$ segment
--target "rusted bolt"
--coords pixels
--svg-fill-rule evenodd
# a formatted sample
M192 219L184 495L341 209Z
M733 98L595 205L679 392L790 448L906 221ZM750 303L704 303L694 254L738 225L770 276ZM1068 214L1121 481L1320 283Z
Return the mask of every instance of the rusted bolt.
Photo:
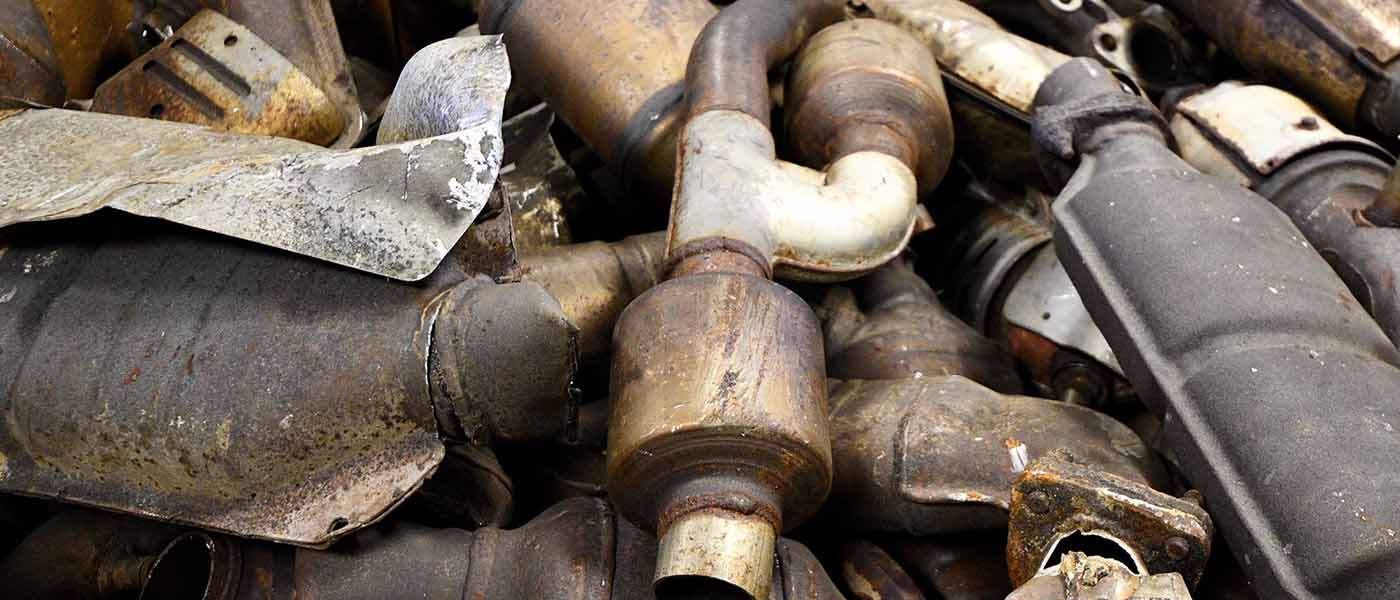
M1304 116L1294 125L1299 129L1309 131L1313 131L1319 129L1319 123L1315 117L1311 116Z
M1204 508L1204 499L1201 493L1195 489L1189 489L1181 497L1181 499L1195 504L1200 507Z
M1180 537L1170 537L1165 544L1165 549L1169 558L1174 561L1180 561L1186 559L1190 552L1190 545L1186 540Z

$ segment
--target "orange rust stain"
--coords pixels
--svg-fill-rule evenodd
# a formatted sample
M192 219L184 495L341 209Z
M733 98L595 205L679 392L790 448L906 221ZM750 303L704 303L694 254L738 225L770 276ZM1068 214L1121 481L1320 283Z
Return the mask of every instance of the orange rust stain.
M125 385L129 385L135 383L139 377L141 373L140 367L134 367L132 370L122 382Z

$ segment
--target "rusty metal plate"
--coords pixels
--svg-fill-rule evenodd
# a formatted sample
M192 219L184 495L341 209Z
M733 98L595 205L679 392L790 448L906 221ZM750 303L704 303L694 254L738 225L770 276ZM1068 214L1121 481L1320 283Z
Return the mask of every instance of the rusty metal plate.
M164 37L186 22L202 8L214 10L254 32L273 49L286 58L311 80L335 105L341 113L344 126L339 136L329 146L335 148L355 147L362 139L368 126L368 119L358 97L357 80L353 77L350 62L341 44L341 39L329 0L148 0L135 6L132 29L146 27Z
M1326 144L1343 143L1362 146L1383 153L1378 146L1366 139L1344 133L1300 98L1274 87L1227 82L1180 101L1176 110L1241 159L1262 176L1266 176L1295 157Z
M450 275L408 285L228 238L118 213L103 213L61 223L26 223L0 233L0 416L0 491L38 496L292 544L321 547L381 517L414 491L444 458L425 376L437 297L454 282Z
M460 40L471 48L455 66L480 74L473 96L453 105L471 114L460 131L420 140L349 150L330 150L292 140L223 133L185 124L61 110L31 110L0 120L0 139L6 140L6 152L0 155L0 228L17 222L77 216L108 206L141 215L157 217L406 281L419 280L433 271L484 208L496 181L501 158L500 123L510 69L499 36Z
M163 42L99 86L92 104L92 111L191 123L234 132L293 138L324 146L335 142L345 127L344 117L325 92L288 60L251 31L215 11L203 9Z
M1018 584L1028 581L1047 566L1058 543L1076 533L1104 538L1117 544L1130 555L1138 574L1152 574L1178 572L1191 587L1199 581L1209 559L1214 532L1213 521L1196 500L1180 499L1154 490L1145 485L1071 461L1073 453L1057 452L1029 465L1013 485L1007 549L1007 562L1012 581Z

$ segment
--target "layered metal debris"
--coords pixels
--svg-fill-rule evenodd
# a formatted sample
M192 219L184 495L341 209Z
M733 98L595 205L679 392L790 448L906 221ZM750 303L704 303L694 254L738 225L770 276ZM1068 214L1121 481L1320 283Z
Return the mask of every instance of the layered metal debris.
M443 0L0 0L0 389L0 579L10 597L102 600L431 598L439 600L1212 600L1388 598L1400 573L1400 345L1400 6L1391 0Z

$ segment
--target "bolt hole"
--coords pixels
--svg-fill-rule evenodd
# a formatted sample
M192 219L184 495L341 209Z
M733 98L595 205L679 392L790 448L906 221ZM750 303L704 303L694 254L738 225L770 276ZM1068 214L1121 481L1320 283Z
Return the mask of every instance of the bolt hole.
M1111 34L1103 33L1098 38L1099 45L1105 52L1113 52L1117 50L1118 46L1118 39Z
M1296 123L1296 127L1301 130L1312 131L1319 129L1319 122L1315 117L1309 116L1305 116Z
M1044 312L1041 316L1042 320L1048 320L1050 319L1052 315L1048 312Z
M160 118L165 111L165 106L162 104L156 104L150 107L149 116L153 118Z
M1049 554L1042 569L1059 565L1064 557L1072 552L1079 552L1091 556L1115 560L1121 563L1135 574L1140 574L1138 563L1133 554L1121 543L1111 538L1101 535L1090 533L1075 532L1060 539Z
M333 520L329 527L328 531L332 533L343 529L349 525L348 519L344 517L338 517Z
M229 35L224 38L223 42L225 46L230 47L236 45L238 41L237 35Z

